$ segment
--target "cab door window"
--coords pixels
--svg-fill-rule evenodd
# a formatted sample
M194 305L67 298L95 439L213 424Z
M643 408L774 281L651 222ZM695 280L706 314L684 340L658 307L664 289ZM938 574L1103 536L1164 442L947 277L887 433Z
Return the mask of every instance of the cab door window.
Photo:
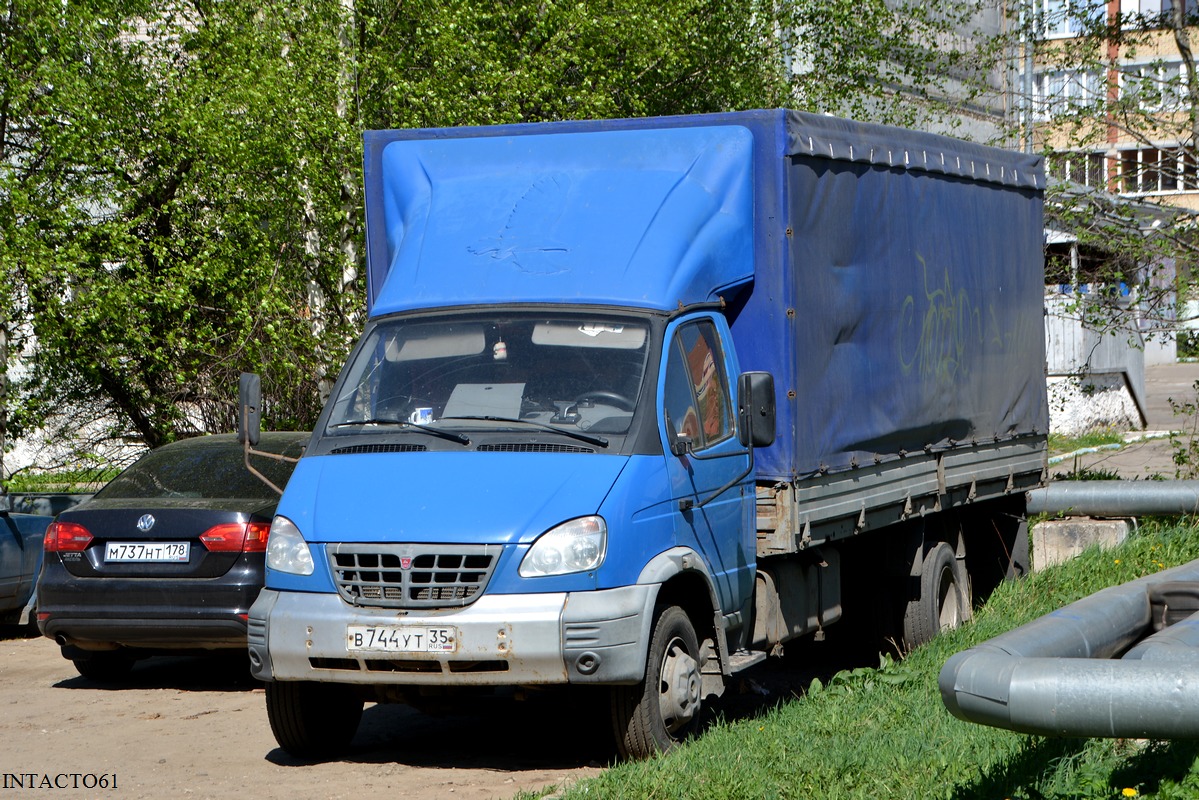
M701 321L681 326L676 332L670 348L664 390L668 431L691 437L695 450L729 439L733 432L732 408L722 353L714 324L710 321Z

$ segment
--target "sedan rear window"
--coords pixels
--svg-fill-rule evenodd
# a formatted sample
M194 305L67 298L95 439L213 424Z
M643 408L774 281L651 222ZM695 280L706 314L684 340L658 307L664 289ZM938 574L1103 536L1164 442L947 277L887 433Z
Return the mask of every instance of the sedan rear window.
M233 440L223 443L213 443L198 439L166 446L148 453L115 478L97 493L96 498L113 499L150 498L208 498L277 499L278 495L268 486L245 468L242 446ZM285 485L295 464L251 455L251 464L279 487ZM300 455L302 440L298 439L283 452L293 457Z

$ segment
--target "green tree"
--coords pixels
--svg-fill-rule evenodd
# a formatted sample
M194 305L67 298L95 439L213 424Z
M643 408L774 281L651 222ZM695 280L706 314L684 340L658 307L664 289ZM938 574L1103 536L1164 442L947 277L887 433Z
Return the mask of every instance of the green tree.
M997 102L1010 45L1002 15L1003 4L988 0L798 0L782 8L782 28L793 73L794 103L801 108L855 119L923 129L954 130L966 115Z
M99 4L27 4L10 4L3 51L24 54L23 84L3 87L12 127L5 135L0 212L5 280L25 302L38 344L19 424L38 425L48 409L69 407L117 420L113 435L133 435L152 447L193 429L226 430L234 420L229 389L240 369L263 369L277 399L276 420L285 424L310 420L315 410L316 340L309 315L306 288L329 280L330 264L305 258L301 185L331 179L301 162L298 154L333 149L331 122L301 127L304 118L292 112L312 101L315 88L296 83L280 53L279 25L300 22L241 8L197 4L166 12ZM335 324L326 324L324 335L345 338Z

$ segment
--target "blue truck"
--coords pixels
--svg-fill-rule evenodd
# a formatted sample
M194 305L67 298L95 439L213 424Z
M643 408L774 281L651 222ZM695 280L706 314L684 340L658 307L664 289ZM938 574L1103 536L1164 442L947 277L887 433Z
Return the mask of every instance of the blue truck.
M849 637L888 637L912 647L969 617L973 599L1027 564L1024 491L1045 480L1048 419L1044 381L1042 167L1039 158L931 135L782 109L691 116L366 132L364 164L368 317L277 509L269 539L265 588L249 613L249 653L277 742L296 757L326 757L349 745L366 702L420 702L462 691L606 687L617 749L630 759L668 750L696 730L704 703L723 692L731 677L797 641L817 655L828 628ZM243 438L252 445L262 398L254 381L243 381Z

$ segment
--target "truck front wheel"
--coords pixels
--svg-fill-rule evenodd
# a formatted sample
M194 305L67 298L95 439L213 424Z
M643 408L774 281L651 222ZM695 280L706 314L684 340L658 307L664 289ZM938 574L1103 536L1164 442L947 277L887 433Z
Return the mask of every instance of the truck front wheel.
M347 748L358 727L364 704L350 687L338 684L290 681L286 682L267 682L266 687L266 703L269 723L278 744L291 755L306 760L312 760L337 756Z
M635 686L614 687L612 699L612 721L618 749L624 758L639 759L670 750L694 732L700 722L702 677L697 634L687 614L676 605L663 609L657 616L650 643L644 680Z

